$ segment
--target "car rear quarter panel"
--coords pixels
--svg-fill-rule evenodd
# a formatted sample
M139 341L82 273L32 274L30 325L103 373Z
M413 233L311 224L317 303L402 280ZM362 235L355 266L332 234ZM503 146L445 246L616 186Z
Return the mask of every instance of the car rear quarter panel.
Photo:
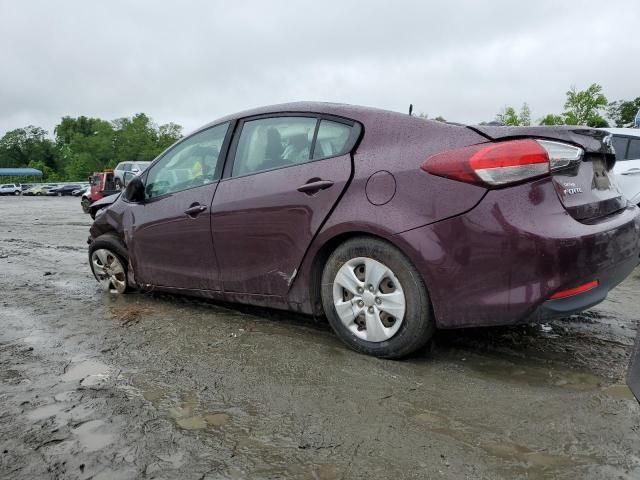
M428 174L419 168L426 158L436 153L468 145L486 142L485 138L466 128L389 112L375 114L359 120L364 124L364 136L353 157L354 167L354 178L343 198L327 223L327 227L348 222L368 222L382 225L389 232L396 233L431 223L469 210L479 202L487 190L478 186L448 180ZM389 201L379 206L370 202L367 195L370 191L367 183L373 174L382 171L390 172L396 181L395 193Z

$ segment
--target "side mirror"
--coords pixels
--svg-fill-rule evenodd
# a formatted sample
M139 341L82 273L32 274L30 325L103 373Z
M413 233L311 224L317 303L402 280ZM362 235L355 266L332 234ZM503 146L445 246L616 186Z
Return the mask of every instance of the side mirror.
M145 187L143 182L141 178L135 175L129 182L126 188L125 193L125 199L131 202L138 203L143 203L145 196Z

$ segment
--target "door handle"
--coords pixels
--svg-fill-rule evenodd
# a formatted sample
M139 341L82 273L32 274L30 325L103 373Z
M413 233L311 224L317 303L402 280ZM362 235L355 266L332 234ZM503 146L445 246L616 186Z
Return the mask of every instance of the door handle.
M633 168L621 173L623 175L636 175L640 174L640 168Z
M191 205L184 213L189 216L193 218L197 217L200 214L206 210L208 209L205 205L197 204L198 203Z
M317 192L331 187L335 183L329 180L311 179L310 181L303 185L297 188L298 191L311 195Z

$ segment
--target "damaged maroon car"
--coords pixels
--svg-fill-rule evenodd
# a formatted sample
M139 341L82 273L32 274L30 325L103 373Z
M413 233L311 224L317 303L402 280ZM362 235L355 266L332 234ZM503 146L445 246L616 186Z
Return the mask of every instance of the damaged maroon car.
M566 316L600 303L638 264L640 221L638 210L621 195L610 172L616 159L605 132L581 127L515 128L453 125L375 109L344 105L306 102L266 107L222 118L202 128L170 147L108 207L99 212L91 229L89 257L93 274L104 287L122 293L131 288L179 293L326 316L338 336L354 350L388 358L403 357L426 344L436 329L512 324Z

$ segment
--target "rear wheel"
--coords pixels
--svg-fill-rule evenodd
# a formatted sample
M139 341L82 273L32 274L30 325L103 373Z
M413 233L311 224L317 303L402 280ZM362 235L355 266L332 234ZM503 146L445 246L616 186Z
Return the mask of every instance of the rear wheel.
M401 358L423 347L432 337L435 329L431 306L425 286L418 272L408 259L396 247L382 240L365 237L358 237L343 243L330 256L325 266L322 277L322 298L324 310L329 322L340 338L353 349L363 353L386 358Z
M116 237L112 235L102 235L92 242L89 248L89 259L91 268L95 278L105 290L112 291L121 294L131 289L128 283L127 275L128 259L128 254L126 249Z

